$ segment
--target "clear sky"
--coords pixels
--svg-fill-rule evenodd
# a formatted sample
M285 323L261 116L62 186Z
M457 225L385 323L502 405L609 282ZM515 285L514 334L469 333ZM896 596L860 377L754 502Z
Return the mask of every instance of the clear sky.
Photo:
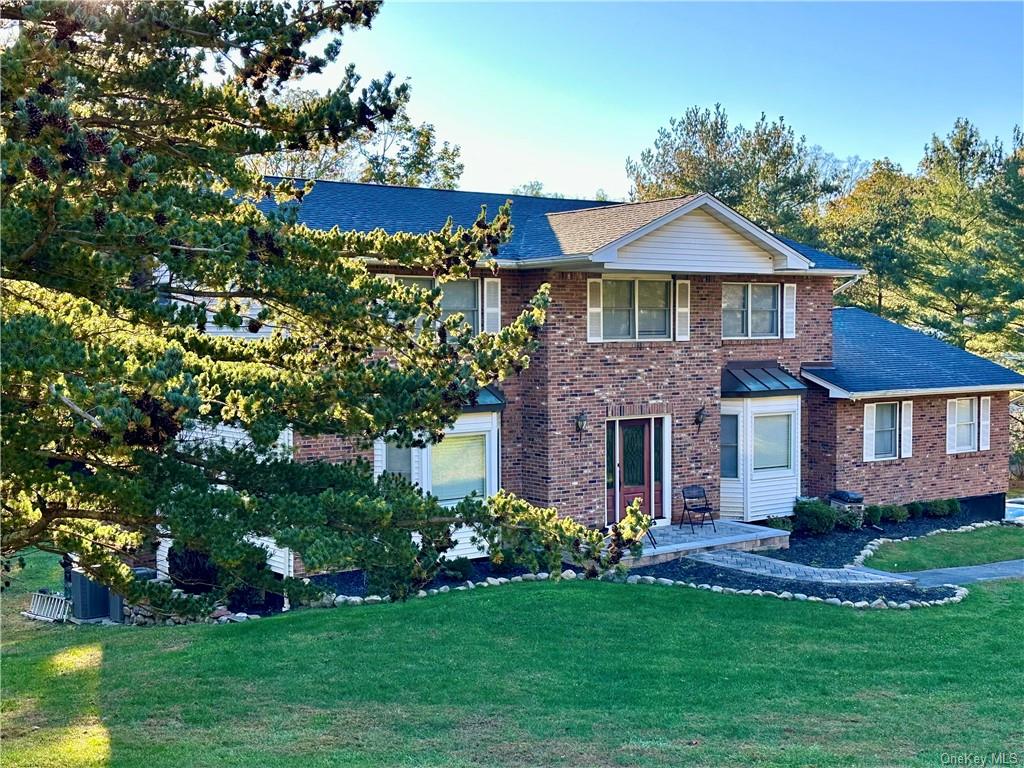
M548 189L574 197L590 197L601 187L614 198L624 198L630 189L623 163L653 142L657 129L692 105L710 106L720 101L732 120L751 125L761 113L782 117L811 142L838 156L889 157L911 169L932 133L947 133L957 115L971 118L987 137L1008 139L1015 124L1024 123L1024 3L552 3L407 3L386 1L372 29L347 35L340 60L354 62L366 80L390 70L413 86L410 112L414 120L434 122L440 137L461 145L465 166L462 189L500 192L536 178ZM338 66L307 83L321 89L337 79Z

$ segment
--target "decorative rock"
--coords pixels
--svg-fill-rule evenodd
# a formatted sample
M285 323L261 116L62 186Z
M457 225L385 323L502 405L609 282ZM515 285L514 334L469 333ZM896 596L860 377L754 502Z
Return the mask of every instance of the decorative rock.
M870 603L870 607L873 609L885 609L888 607L885 600L879 598Z
M626 584L636 584L640 582L640 575L632 575L626 578Z
M550 574L546 572L540 572L536 574L536 579L539 581L544 581L550 579Z
M477 581L479 582L475 582L475 586L478 587L487 588L485 587L491 586L486 582L488 581Z
M867 601L861 601L854 603L854 607L860 610L869 609L870 605Z
M723 593L731 595L736 594L737 590L733 588L723 588Z
M532 582L538 579L537 578L536 574L531 573L527 573L522 576L522 580L525 582Z
M890 600L887 600L886 603L889 609L897 609L899 604L894 601Z
M722 586L715 585L711 587L711 591L717 593L721 593L723 590Z
M666 578L657 578L656 581L659 584L667 586L672 586L674 582L670 579Z
M640 579L641 583L648 584L652 584L656 583L655 577L649 576L641 576Z
M762 596L766 596L775 598L779 597L778 593L777 593L773 591L764 591Z
M793 594L788 591L784 591L778 595L779 598L785 600L793 600Z
M348 599L348 596L339 594L334 597L333 604L339 606L347 603Z
M245 612L240 612L232 615L229 620L236 622L243 622L248 620L248 616ZM166 623L170 625L174 623L172 619L168 619Z
M699 584L697 588L701 590L711 590L711 585L707 584Z
M911 606L906 602L903 602L898 604L898 608L902 610L910 610Z
M561 573L561 578L565 580L574 580L577 576L576 572L570 569L566 569Z
M852 601L846 600L841 602L841 606L846 607L852 608L854 607L854 603Z
M744 590L739 590L738 594L746 596L748 596L752 594L752 590L748 589L742 589Z
M693 582L688 582L687 584L688 588L695 589L697 588L697 584Z
M262 617L258 614L248 614L249 619L252 620L257 620L261 618Z
M461 586L465 586L468 589L475 589L475 585L472 581L468 580Z
M368 604L370 605L375 604L379 604L383 602L383 600L380 596L376 595L369 595L364 600L364 604Z
M436 596L438 593L438 589L434 588L427 590L428 597L429 596Z
M765 595L763 591L759 589L754 590L749 593L754 596L761 596Z
M351 596L346 601L349 606L357 606L362 605L364 601L362 597L356 596Z
M683 581L675 581L673 586L679 587L683 587L683 588L687 587L687 583Z
M524 581L524 576L520 576L516 575L518 576L513 576L509 581L512 583L520 583Z
M830 605L840 606L843 602L837 598L828 598L823 602Z
M455 588L455 591L467 591L467 587L463 585L462 585Z
M817 596L809 596L807 599L808 602L814 602L818 603L823 602L823 599Z
M428 596L427 592L423 590L419 590L416 594L416 597L420 599L425 598Z
M500 583L498 579L494 577L489 577L485 580L487 585L492 586L498 586Z
M807 601L809 597L805 594L801 593L795 593L793 596L794 599L798 601Z

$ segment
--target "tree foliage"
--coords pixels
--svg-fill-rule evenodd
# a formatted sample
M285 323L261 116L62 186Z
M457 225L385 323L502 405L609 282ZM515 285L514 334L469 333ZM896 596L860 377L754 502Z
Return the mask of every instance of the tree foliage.
M496 333L474 335L460 314L441 321L439 294L389 282L367 271L366 258L432 273L442 284L496 254L511 232L510 209L485 212L467 229L442 220L430 235L315 231L297 223L296 209L312 186L269 185L247 160L266 153L317 151L381 132L399 112L407 91L387 78L361 86L351 66L335 89L292 106L275 97L290 83L338 58L344 31L369 25L380 4L298 0L83 3L22 1L2 5L11 42L3 51L2 263L4 364L2 374L2 555L30 546L78 554L84 567L108 583L125 586L130 576L120 556L149 544L158 531L201 553L245 583L273 586L251 539L267 535L299 552L311 568L349 565L386 573L396 594L429 577L458 522L486 530L496 517L476 498L449 510L390 475L375 479L366 463L300 464L280 452L275 441L287 426L305 434L333 433L365 442L386 434L408 446L429 443L475 399L480 387L524 368L546 309L544 288L512 323ZM234 448L210 438L216 425L243 426L252 440ZM218 327L251 332L251 340L210 334Z
M635 199L641 200L708 192L754 221L776 233L799 237L806 230L805 215L842 187L844 171L834 160L810 145L780 118L770 122L763 113L751 129L739 124L732 126L724 109L717 103L712 111L694 106L659 130L653 146L642 151L638 160L627 159L626 170L631 180Z

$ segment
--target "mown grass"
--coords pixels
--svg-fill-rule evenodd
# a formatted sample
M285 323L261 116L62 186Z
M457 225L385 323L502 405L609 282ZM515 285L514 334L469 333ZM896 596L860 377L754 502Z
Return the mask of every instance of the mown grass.
M892 572L910 572L931 569L964 566L1012 560L1024 558L1024 529L1013 526L1001 526L984 528L961 533L956 532L937 534L908 541L886 543L880 546L875 554L865 561L865 566Z
M1022 740L1024 668L1020 648L1024 582L1003 582L978 587L958 606L906 612L858 612L821 605L714 594L670 587L577 583L524 584L367 608L304 611L237 625L140 629L33 625L12 615L25 596L10 594L4 598L2 761L5 766L302 766L720 766L936 766L943 753L1019 750Z

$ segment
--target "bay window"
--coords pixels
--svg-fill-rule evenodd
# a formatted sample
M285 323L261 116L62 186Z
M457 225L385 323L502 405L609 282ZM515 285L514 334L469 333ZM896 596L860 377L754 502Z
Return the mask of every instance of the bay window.
M487 473L486 434L470 434L468 435L449 435L431 448L431 491L442 504L455 504L474 492L482 498L487 495Z
M754 443L753 470L788 469L792 467L792 414L787 414L755 415L753 422L753 437Z

